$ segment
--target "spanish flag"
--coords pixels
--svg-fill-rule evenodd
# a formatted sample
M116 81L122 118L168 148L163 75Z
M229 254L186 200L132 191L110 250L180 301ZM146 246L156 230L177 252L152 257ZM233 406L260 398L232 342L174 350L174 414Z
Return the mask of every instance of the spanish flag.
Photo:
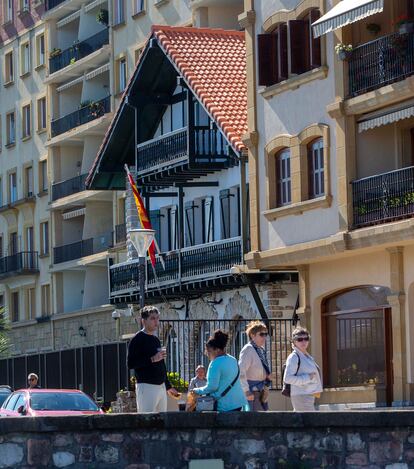
M129 170L126 164L125 168L130 185L132 189L138 213L139 218L142 228L147 229L152 229L152 226L146 210L144 204L132 175ZM150 246L148 250L152 266L155 268L156 261L155 256L155 252L156 244L154 239Z

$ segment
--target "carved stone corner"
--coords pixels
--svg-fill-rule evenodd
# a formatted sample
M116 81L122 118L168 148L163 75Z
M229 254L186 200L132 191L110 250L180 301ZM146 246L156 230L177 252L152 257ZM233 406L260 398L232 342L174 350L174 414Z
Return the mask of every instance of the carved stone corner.
M326 110L327 112L332 118L337 119L344 116L345 114L344 106L344 102L345 101L341 100L340 101L336 101L326 106Z
M257 131L251 131L253 132L249 132L242 135L242 141L245 146L250 150L252 150L256 148L258 144L258 141L259 135Z
M243 28L246 28L250 25L254 25L255 23L256 18L256 14L254 10L248 10L239 15L238 18L239 25Z

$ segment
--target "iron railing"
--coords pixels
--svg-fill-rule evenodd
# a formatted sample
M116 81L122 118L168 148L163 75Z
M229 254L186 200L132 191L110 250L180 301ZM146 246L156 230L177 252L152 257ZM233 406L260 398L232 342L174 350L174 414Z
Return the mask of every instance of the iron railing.
M162 343L167 349L166 365L169 372L174 372L187 382L195 375L195 368L200 365L208 366L208 359L204 352L206 342L215 329L225 330L229 335L229 340L226 352L238 359L242 348L249 341L245 331L250 319L230 320L219 319L207 320L202 320L161 320L158 334ZM291 351L290 339L293 328L292 319L268 319L267 324L269 335L266 342L267 357L272 370L271 377L273 389L282 389L282 367Z
M60 4L64 2L66 0L46 0L45 4L45 8L46 10L50 10L56 7Z
M414 214L414 166L405 168L374 176L364 178L352 182L353 202L353 222L355 228L374 224L383 223L392 220L413 216Z
M106 113L110 112L110 95L100 100L93 102L75 111L60 118L56 119L51 122L51 131L52 137L59 135L81 125L94 120L102 116Z
M1 276L13 273L32 272L38 272L38 252L34 251L24 251L4 257L0 258L0 276Z
M146 286L147 290L156 289L163 285L181 282L188 282L199 279L215 278L229 273L232 266L241 264L243 260L241 238L238 237L190 247L163 254L165 270L159 258L156 258L155 275L149 260L147 260L147 267ZM137 260L126 262L109 266L110 286L110 297L117 296L124 294L131 294L139 291L139 264Z
M127 234L126 225L124 222L123 224L119 224L115 226L115 243L117 244L124 243L126 242Z
M349 97L358 95L394 82L399 81L414 73L414 33L400 34L399 32L378 38L354 49L348 62L349 70Z
M49 59L49 70L50 74L54 73L59 70L81 59L102 48L104 44L109 44L109 31L107 27L101 31L81 42L75 42L72 46Z
M88 174L83 174L61 182L52 185L52 201L55 201L64 197L86 190L85 183L86 178Z
M56 264L72 260L79 259L86 256L103 252L113 246L113 232L111 231L98 236L73 243L60 246L54 248L54 263Z

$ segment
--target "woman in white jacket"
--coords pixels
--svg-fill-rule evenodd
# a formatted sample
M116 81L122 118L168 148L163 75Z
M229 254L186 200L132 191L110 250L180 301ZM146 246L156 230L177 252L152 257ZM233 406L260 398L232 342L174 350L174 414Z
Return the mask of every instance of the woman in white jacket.
M270 367L264 346L268 335L268 331L266 325L260 321L252 321L247 325L246 333L250 341L243 348L240 353L239 361L240 375L240 381L244 392L248 401L250 411L264 411L268 410L268 398L270 382Z
M312 356L306 351L309 345L310 335L307 329L299 327L292 332L292 345L293 351L287 359L284 377L284 382L291 385L290 395L292 404L295 411L315 411L315 397L318 397L322 391L322 385L320 375L319 368Z

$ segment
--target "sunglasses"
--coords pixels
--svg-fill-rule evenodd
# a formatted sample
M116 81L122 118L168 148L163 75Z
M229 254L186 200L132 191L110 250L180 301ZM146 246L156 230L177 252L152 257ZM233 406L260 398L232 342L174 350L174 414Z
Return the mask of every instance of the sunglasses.
M307 342L309 341L309 337L298 337L300 338L296 338L295 341L300 342L306 341Z
M260 331L259 336L263 337L267 337L268 336L268 332L261 332Z
M34 381L37 379L35 378L30 378L29 381Z

